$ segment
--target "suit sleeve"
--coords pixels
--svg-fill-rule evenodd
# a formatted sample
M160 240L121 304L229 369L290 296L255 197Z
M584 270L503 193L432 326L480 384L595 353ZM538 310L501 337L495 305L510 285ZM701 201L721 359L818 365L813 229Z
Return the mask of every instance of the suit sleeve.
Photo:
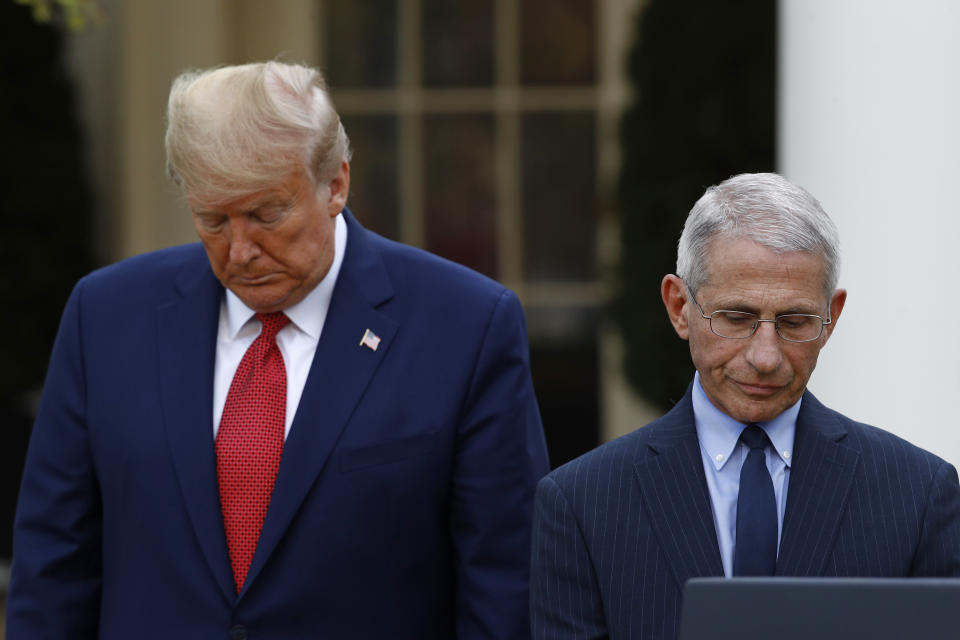
M960 487L956 469L948 463L942 461L935 474L927 500L923 522L920 543L913 560L911 576L952 577L960 576Z
M531 569L530 613L533 639L538 640L562 638L566 640L601 640L609 638L605 617L593 567L578 523L562 490L552 478L547 477L540 482L537 490L534 511Z
M542 426L530 376L526 331L521 306L512 292L504 291L495 305L488 323L458 426L450 518L451 536L457 563L456 621L459 640L529 638L528 609L530 530L533 495L537 481L549 470Z
M94 639L97 635L101 584L101 503L89 445L86 423L84 368L81 331L81 283L74 290L67 304L53 350L37 418L31 436L14 524L14 549L10 589L7 601L7 639L14 640Z

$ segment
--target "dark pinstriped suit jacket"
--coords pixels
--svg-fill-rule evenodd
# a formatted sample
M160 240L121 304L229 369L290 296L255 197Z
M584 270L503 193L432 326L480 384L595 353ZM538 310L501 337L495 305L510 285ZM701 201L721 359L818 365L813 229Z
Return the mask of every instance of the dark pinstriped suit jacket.
M690 390L664 417L558 468L540 482L536 498L531 583L531 615L535 639L655 639L676 637L682 586L690 577L723 575L719 550L694 422ZM960 489L955 468L939 458L875 427L857 423L829 409L806 391L799 413L777 571L778 576L960 576Z

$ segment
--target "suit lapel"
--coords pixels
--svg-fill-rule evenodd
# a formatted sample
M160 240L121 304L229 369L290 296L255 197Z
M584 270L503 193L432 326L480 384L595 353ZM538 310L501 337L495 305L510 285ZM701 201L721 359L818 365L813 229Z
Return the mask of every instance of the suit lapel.
M347 249L324 326L298 408L286 442L276 483L265 522L241 597L262 569L326 464L339 437L372 377L389 350L398 329L398 323L375 308L394 295L387 273L378 252L370 246L366 231L345 211L348 228ZM360 343L367 329L381 339L376 351Z
M210 569L229 602L235 600L235 589L226 545L217 484L212 424L213 375L219 308L222 290L204 257L183 272L183 276L177 284L181 297L158 308L158 351L163 422L184 501L200 546Z
M790 473L787 502L777 566L777 575L815 576L822 575L835 540L853 481L860 454L843 443L847 432L834 413L822 405L810 392L805 392L797 420L793 462Z
M643 503L655 534L680 587L691 577L724 575L695 426L690 388L679 404L660 420L646 428L652 429L648 442L649 454L635 464L635 473L640 487Z

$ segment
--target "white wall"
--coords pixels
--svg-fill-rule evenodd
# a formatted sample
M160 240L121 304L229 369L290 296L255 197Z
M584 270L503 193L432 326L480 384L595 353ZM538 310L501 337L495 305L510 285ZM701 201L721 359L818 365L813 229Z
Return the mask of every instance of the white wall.
M839 227L843 251L842 285L850 291L845 311L812 379L810 389L828 405L856 419L886 428L960 465L960 269L957 256L960 237L960 3L953 0L780 0L779 117L779 171L817 196Z

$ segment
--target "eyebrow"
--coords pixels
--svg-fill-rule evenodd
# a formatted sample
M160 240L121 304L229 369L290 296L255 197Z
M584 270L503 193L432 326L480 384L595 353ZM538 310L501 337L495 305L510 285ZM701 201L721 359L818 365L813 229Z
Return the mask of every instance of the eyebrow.
M287 206L295 203L295 195L289 199L282 193L278 192L274 192L252 201L246 205L243 210L245 214L267 206ZM208 217L226 215L223 211L215 209L206 209L192 212L197 216Z
M197 217L208 218L226 215L222 212L213 210L202 210L200 211L192 211L193 216Z
M252 210L266 206L281 205L286 205L290 202L290 198L283 194L279 193L275 193L258 200L253 201L247 209Z
M821 310L804 306L792 306L779 310L774 313L774 317L785 315L797 314L812 315L821 315ZM715 311L725 310L728 311L734 311L753 314L759 316L761 315L756 307L743 303L735 303L727 305L723 304L718 304Z

